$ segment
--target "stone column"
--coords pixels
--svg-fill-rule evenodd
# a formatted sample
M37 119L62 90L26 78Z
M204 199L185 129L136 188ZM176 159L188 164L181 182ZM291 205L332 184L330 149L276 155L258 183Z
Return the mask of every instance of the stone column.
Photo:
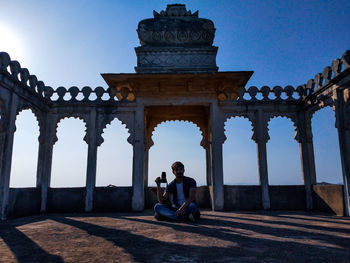
M149 159L149 149L146 145L144 152L144 170L143 181L145 194L146 196L146 200L148 197L148 175Z
M144 106L139 104L135 113L134 127L133 154L133 160L132 183L132 187L133 191L132 198L132 211L142 211L144 208L144 164L145 142L145 138L144 115Z
M53 148L54 143L57 141L56 132L57 119L53 114L47 113L45 117L44 126L42 129L42 133L39 137L39 147L37 169L37 185L41 190L41 212L45 212L47 208L47 199L48 189L50 185L51 177L52 160Z
M223 175L223 165L222 146L225 140L224 129L224 124L223 119L218 107L217 100L211 104L210 111L210 122L211 142L210 146L211 162L211 189L212 209L215 211L219 211L224 209L224 198Z
M259 109L255 114L255 119L253 139L256 142L257 146L258 169L259 173L259 179L261 188L262 198L262 206L264 210L270 209L270 204L269 187L268 178L267 155L266 144L269 138L267 127L267 120L265 119L263 110Z
M85 208L85 212L91 212L93 209L93 198L96 181L97 154L97 146L98 148L97 139L97 117L96 108L92 108L89 115L87 135L88 151L87 161L86 184Z
M335 103L336 121L336 126L338 130L338 137L339 141L341 162L342 166L342 170L344 186L344 193L345 215L350 217L350 154L350 100L350 87L349 87L345 89L336 88L334 92Z
M0 144L1 143L0 151L2 151L1 165L0 176L0 200L1 220L5 220L7 216L8 203L9 193L9 187L11 168L12 157L13 143L15 128L15 124L17 112L18 104L18 98L16 94L11 94L11 100L10 107L8 113L7 120L7 124L5 130L5 135L4 132L1 136Z
M206 155L206 178L207 186L209 187L211 184L211 173L212 169L211 164L211 157L212 159L211 154L210 145L207 145L206 149L205 147Z
M311 121L307 121L306 113L301 111L297 113L297 133L294 139L299 143L300 153L302 172L303 183L305 187L306 197L306 208L310 211L313 207L312 192L312 186L316 184L315 160L314 159L313 137L312 134Z

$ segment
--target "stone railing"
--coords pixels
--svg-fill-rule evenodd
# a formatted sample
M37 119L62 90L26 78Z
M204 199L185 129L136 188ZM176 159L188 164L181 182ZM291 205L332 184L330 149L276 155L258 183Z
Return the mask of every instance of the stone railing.
M0 52L0 74L2 74L9 78L17 84L17 86L21 87L29 91L35 95L47 101L45 102L70 103L68 102L74 103L83 102L81 103L92 102L100 103L108 101L110 102L114 102L117 100L110 96L110 88L106 89L102 87L97 87L93 89L87 86L80 89L74 86L67 89L63 87L59 87L55 90L49 86L45 86L44 81L39 81L35 75L31 75L28 69L22 67L18 61L12 61L9 55L5 52Z
M350 68L350 50L348 50L341 56L343 57L333 60L331 66L326 66L321 73L316 74L314 78L309 80L305 85L306 87L306 96L308 96L312 94L316 91L321 89L321 88L326 86L332 84L332 80L338 76L341 73Z
M227 91L223 100L235 101L242 102L270 102L277 101L275 102L286 101L305 101L307 97L311 95L322 88L332 84L332 80L350 67L350 49L343 54L342 59L335 59L330 66L325 67L321 73L316 74L314 78L309 80L306 84L300 85L295 88L289 85L283 88L280 86L276 86L272 88L265 86L261 87L260 89L255 86L251 86L248 89L244 88L236 92L231 93Z
M55 90L51 87L45 85L43 81L39 81L35 75L31 75L27 69L21 67L19 62L15 61L11 61L10 56L4 52L0 52L0 73L9 77L20 86L30 91L37 96L44 99L49 103L84 103L93 102L97 104L107 102L113 103L119 100L110 95L110 88L97 87L93 89L87 86L80 89L74 86L67 89L64 87L59 87ZM249 102L258 102L303 101L315 92L328 85L332 84L332 79L336 78L341 73L350 67L350 49L343 54L342 58L333 60L331 66L326 66L322 72L317 74L305 84L295 88L289 85L283 88L279 85L272 88L265 86L259 88L252 86L247 89L245 88L233 93L226 92L228 101Z
M39 97L49 99L49 87L45 86L44 82L37 79L36 75L30 75L28 68L22 68L18 61L12 61L9 55L5 52L0 52L0 74L3 74L8 77L13 81L19 86L29 91Z
M63 103L78 103L80 102L85 103L92 102L97 103L110 102L114 102L118 100L115 98L110 96L110 88L106 89L102 87L96 87L94 90L90 87L86 86L81 89L74 86L67 89L63 87L58 87L55 91L49 86L49 91L50 95L48 99L52 102Z
M305 86L299 86L295 88L289 85L284 88L280 86L276 86L272 88L268 87L269 86L264 86L259 89L256 86L252 86L247 89L243 88L237 93L231 95L231 100L234 100L248 102L269 101L267 102L276 101L296 101L300 100L304 97L305 93Z

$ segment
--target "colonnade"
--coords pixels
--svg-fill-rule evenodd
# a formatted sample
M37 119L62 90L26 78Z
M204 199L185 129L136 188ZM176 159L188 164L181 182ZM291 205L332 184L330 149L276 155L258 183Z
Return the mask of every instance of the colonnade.
M148 105L142 98L138 98L134 101L114 101L112 97L108 102L100 101L103 93L100 92L99 99L95 102L81 101L66 101L53 102L41 95L34 94L32 90L27 89L27 83L14 77L14 73L7 72L0 64L0 98L1 102L0 137L0 190L1 218L6 219L9 200L9 185L16 116L24 108L32 108L38 118L40 129L37 171L37 187L41 192L41 211L46 212L48 190L50 183L53 147L57 140L56 131L58 122L65 117L78 117L84 120L87 128L86 135L84 139L88 145L86 177L85 211L93 211L94 190L96 179L97 147L103 142L101 134L105 126L116 117L126 125L130 135L127 141L133 145L132 184L132 202L131 206L134 211L143 211L145 203L145 189L147 185L148 171L148 151L145 118L145 109ZM242 116L250 120L253 128L253 139L257 146L258 169L261 191L261 201L263 209L270 209L270 201L267 162L266 144L269 140L268 129L268 122L272 116L286 116L293 121L296 132L295 140L299 143L303 182L305 187L307 209L312 209L312 185L316 184L316 177L311 124L312 114L323 106L328 105L334 107L339 140L344 186L345 213L349 217L350 156L350 67L344 59L345 69L337 74L331 81L306 95L299 100L288 99L283 101L279 98L273 101L267 101L268 94L263 93L265 99L246 101L242 99L231 101L220 101L216 98L207 98L203 105L209 109L207 129L205 143L207 170L207 182L210 189L212 210L224 210L223 162L224 124L229 117ZM65 93L61 91L61 98ZM192 105L190 99L187 104ZM290 93L290 89L285 91Z

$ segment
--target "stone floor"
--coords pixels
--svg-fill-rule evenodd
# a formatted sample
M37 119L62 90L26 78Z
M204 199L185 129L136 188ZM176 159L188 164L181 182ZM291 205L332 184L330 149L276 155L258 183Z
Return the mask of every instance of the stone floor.
M150 210L139 214L131 213L99 214L50 214L11 220L0 224L0 262L135 262L299 262L350 262L350 219L322 214L299 212L221 212L203 211L200 221L195 223L155 221Z

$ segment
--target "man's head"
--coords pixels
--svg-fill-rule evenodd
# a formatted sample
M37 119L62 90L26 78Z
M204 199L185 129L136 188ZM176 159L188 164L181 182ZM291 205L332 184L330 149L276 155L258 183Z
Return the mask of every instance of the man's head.
M177 161L178 162L174 162L171 167L172 169L173 174L178 178L182 178L184 174L184 166L181 162Z

